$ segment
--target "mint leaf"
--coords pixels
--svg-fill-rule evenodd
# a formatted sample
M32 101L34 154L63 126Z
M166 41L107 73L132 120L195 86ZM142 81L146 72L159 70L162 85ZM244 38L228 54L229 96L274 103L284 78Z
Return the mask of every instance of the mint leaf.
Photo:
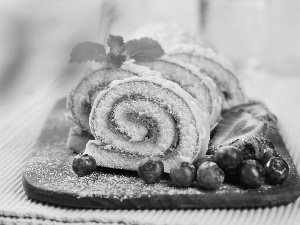
M152 61L164 55L164 51L158 42L152 39L148 38L144 38L131 40L126 43L126 53L127 57L134 59L138 62L148 61Z
M120 68L126 60L126 58L130 58L134 59L138 62L148 61L152 61L158 58L164 54L164 51L158 42L153 40L149 38L143 38L135 40L128 41L125 45L123 37L113 35L109 35L109 38L107 39L107 43L110 49L109 53L107 54L103 45L97 43L89 42L80 43L72 49L70 56L70 63L75 62L79 63L88 61L103 62L107 63L111 68Z
M106 54L105 47L102 45L97 43L89 42L83 42L85 43L80 43L73 48L71 53L70 56L70 62L73 63L73 62L80 63L85 62L90 60L90 61L94 60L96 62L106 62Z
M123 37L119 36L109 35L109 38L107 39L107 43L110 48L110 52L116 55L119 54L123 54L125 50L125 46L124 42Z
M121 54L116 55L110 52L107 55L107 61L110 67L113 68L120 68L125 61L126 61L126 56L124 55L119 55Z

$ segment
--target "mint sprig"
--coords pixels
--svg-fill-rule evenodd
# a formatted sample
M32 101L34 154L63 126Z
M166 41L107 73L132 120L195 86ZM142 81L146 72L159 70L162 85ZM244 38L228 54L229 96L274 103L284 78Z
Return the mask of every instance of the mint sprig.
M145 38L131 40L126 43L126 55L130 58L135 59L137 62L152 61L164 55L164 51L161 46L158 42L150 38L145 37Z
M110 52L116 55L121 54L123 54L125 51L125 47L126 49L125 44L123 38L124 37L119 36L109 35L109 38L107 39L107 43L110 49Z
M106 60L106 51L104 46L100 44L91 42L83 42L85 43L80 43L74 47L70 55L70 62L72 63L74 62L79 63L83 62L95 60L93 61L98 62L105 62Z
M114 54L110 52L107 55L107 62L109 66L109 67L114 68L120 68L122 65L126 60L126 56L121 54Z
M80 63L88 61L93 61L102 63L106 63L108 67L115 68L120 68L125 61L129 59L133 59L138 62L152 61L164 55L164 51L158 42L152 39L148 38L144 38L131 40L126 43L125 44L122 36L109 35L109 37L107 40L107 44L109 47L109 51L107 54L104 45L98 43L88 42L80 43L73 48L70 57L70 62L73 63L73 62Z

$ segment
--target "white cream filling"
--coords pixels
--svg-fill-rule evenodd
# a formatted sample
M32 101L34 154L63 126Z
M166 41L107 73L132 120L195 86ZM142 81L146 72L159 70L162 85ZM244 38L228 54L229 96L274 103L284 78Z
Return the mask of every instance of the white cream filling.
M147 117L151 119L156 122L157 127L158 131L157 138L154 143L152 147L153 149L157 145L159 149L165 150L169 148L173 141L175 134L176 127L173 118L163 109L158 105L150 101L146 101L141 99L135 100L130 99L121 102L115 107L114 114L114 121L118 127L120 131L127 134L130 138L130 142L136 142L145 141L146 135L150 132L147 127L137 122L141 119L139 117ZM135 121L128 120L128 114L131 113L138 115L138 116Z

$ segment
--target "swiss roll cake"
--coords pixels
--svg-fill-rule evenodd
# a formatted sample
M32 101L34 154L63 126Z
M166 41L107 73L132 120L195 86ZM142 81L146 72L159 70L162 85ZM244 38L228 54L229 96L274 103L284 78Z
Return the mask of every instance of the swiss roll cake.
M84 152L94 157L98 166L131 170L136 170L141 160L148 157L157 158L164 162L166 173L175 164L177 160L193 161L206 153L210 134L209 116L206 110L201 109L198 105L197 101L177 84L171 81L157 77L132 77L112 82L107 90L101 91L96 98L91 111L89 119L89 125L92 133L96 140L92 140L88 142Z

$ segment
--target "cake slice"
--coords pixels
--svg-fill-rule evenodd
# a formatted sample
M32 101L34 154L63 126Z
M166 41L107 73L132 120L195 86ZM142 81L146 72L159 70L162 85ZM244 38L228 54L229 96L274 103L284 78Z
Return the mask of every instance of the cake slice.
M146 67L136 65L132 63L127 62L122 65L122 68L115 69L104 67L96 64L88 75L84 76L74 89L70 91L67 101L67 115L70 120L75 124L75 127L70 129L69 136L67 142L67 148L72 150L76 152L82 152L88 140L92 137L89 125L89 116L93 103L99 92L108 88L108 86L111 82L115 80L119 80L133 76L161 76L158 72L149 71Z
M92 109L89 122L91 131L96 140L88 142L85 152L95 158L98 166L130 170L136 170L141 160L147 157L157 158L163 161L165 166L165 171L169 172L171 167L176 163L177 157L190 162L205 154L208 144L210 133L209 120L207 112L198 106L198 102L178 85L171 81L156 77L132 77L119 81L115 81L110 84L109 89L105 90L98 94Z
M180 60L186 63L189 63L199 68L202 73L212 78L220 89L222 93L223 101L223 109L229 109L233 107L238 105L247 103L248 100L243 91L241 87L238 79L233 72L231 64L226 59L209 48L200 47L199 45L191 44L179 44L173 46L169 51L169 56L175 59Z

